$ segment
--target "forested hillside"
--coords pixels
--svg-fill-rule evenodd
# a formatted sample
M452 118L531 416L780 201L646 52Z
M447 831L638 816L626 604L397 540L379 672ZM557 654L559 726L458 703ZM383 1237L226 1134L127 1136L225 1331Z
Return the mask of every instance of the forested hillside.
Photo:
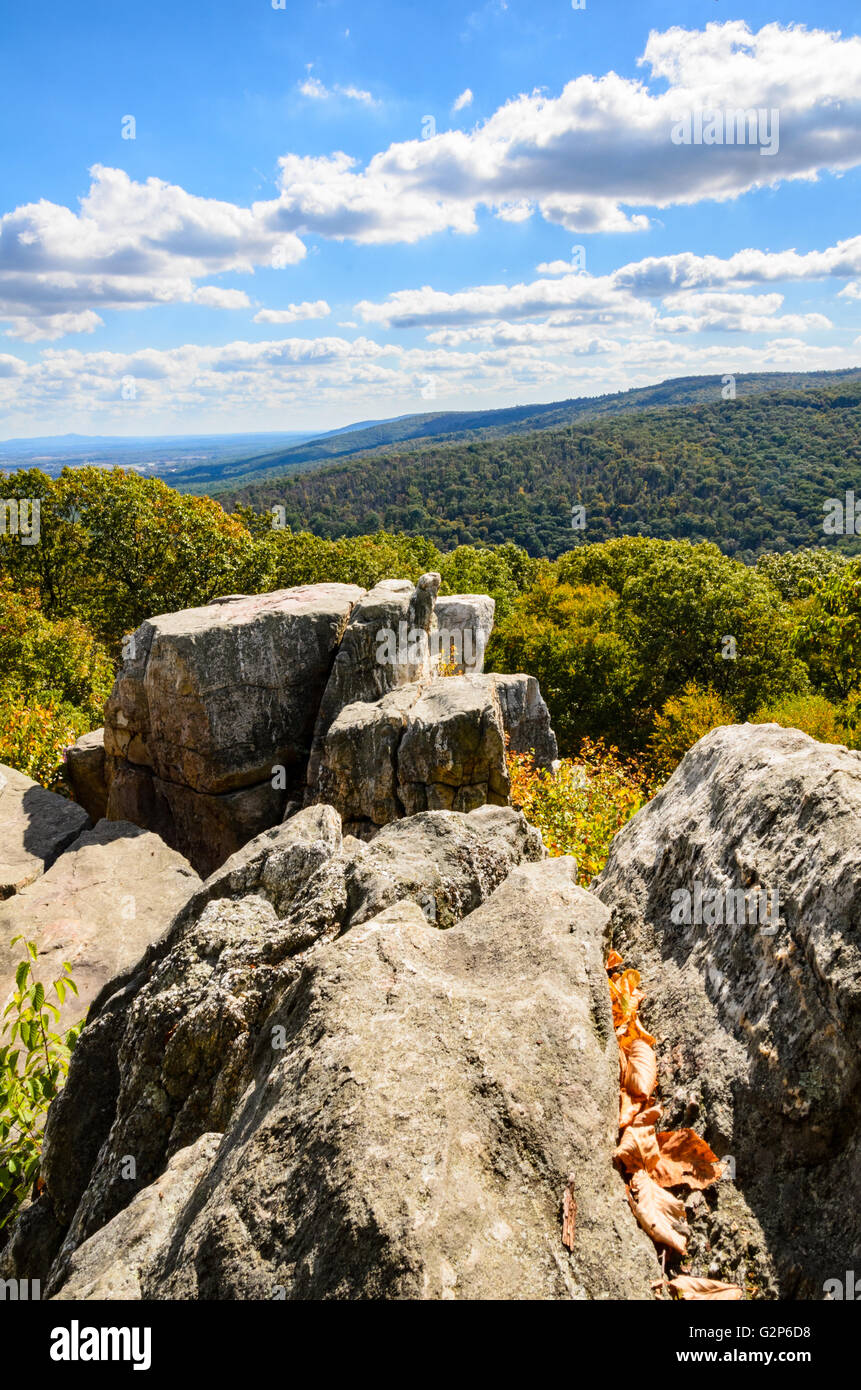
M241 503L262 510L283 505L287 524L329 537L356 535L383 529L428 537L444 549L460 544L516 542L534 556L555 557L577 544L631 534L713 541L726 553L750 562L763 552L829 543L851 551L861 548L855 536L823 536L824 502L859 484L861 456L861 376L855 372L826 387L784 389L678 407L649 409L588 419L564 428L457 443L431 443L407 451L383 452L218 495L228 511ZM571 530L573 505L585 507L585 530Z

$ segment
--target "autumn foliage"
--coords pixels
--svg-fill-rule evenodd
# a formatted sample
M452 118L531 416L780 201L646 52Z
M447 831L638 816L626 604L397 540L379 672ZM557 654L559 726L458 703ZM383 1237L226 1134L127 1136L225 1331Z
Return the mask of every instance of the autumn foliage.
M686 1222L684 1201L672 1189L703 1189L718 1181L722 1175L719 1161L706 1142L691 1129L660 1130L662 1108L656 1097L658 1076L655 1038L644 1028L638 1013L644 997L639 971L619 968L625 963L618 951L611 951L607 963L614 1027L619 1049L620 1102L619 1135L615 1158L626 1179L628 1201L639 1224L659 1247L684 1258L690 1229ZM708 1279L699 1279L682 1274L665 1284L677 1299L739 1299L743 1297L741 1288Z

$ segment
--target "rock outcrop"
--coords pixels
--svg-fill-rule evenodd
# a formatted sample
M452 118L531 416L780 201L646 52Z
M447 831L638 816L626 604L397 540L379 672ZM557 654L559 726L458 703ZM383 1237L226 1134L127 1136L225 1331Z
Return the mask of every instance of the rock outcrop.
M509 789L505 742L507 734L513 750L535 749L538 762L549 762L557 753L548 712L534 678L523 675L475 675L440 678L400 687L377 702L349 704L333 722L323 740L313 799L334 805L344 818L345 831L369 839L381 825L422 810L445 809L468 811L482 804L507 805Z
M495 603L484 595L457 595L438 601L440 575L430 571L417 582L387 578L368 592L351 585L319 584L257 596L230 595L201 608L150 619L137 630L107 705L105 729L82 738L67 754L67 779L85 809L154 830L206 878L249 841L303 804L329 802L344 816L348 831L367 838L393 819L426 808L469 810L483 803L506 804L508 791L504 736L515 751L532 750L545 766L557 755L546 706L533 678L519 675L482 678L480 672ZM440 660L450 661L452 645L470 674L445 689L439 678ZM447 627L438 627L438 605Z
M134 634L131 650L106 707L105 736L109 787L108 816L148 827L189 858L198 871L206 875L260 831L279 822L290 793L303 785L315 718L343 631L362 590L352 585L320 584L246 598L242 597L148 620Z
M106 817L107 813L108 795L104 741L104 729L100 728L84 735L65 751L64 775L76 802L83 807L94 823Z
M38 976L47 986L63 974L63 961L68 961L79 994L68 993L60 1015L62 1029L79 1020L106 983L136 963L145 949L159 937L201 882L189 864L157 836L128 823L102 821L79 836L45 873L0 905L0 1013L14 988L15 968L23 957L21 946L11 947L11 939L20 934L38 943Z
M758 1246L758 1286L786 1298L822 1298L826 1281L857 1267L861 1246L861 755L772 724L718 728L693 747L660 793L617 836L594 891L613 912L613 943L649 983L644 1022L659 1038L660 1080L667 1128L693 1124L720 1156L730 1156L735 1188L742 1198L730 1222L719 1202L711 1235L713 1251L725 1249L728 1263L715 1267L719 1277L732 1277L751 1257L747 1236Z
M15 769L0 764L0 902L17 893L44 873L62 853L92 823L84 808L46 789Z
M62 1298L647 1298L659 1268L653 1247L634 1222L612 1162L617 1120L618 1063L603 962L609 913L577 884L573 860L546 860L538 835L509 808L485 806L469 814L430 811L385 826L371 844L339 843L326 808L309 807L245 852L208 902L203 888L131 976L102 993L76 1051L67 1086L50 1112L43 1165L44 1191L20 1221L6 1254L6 1269L23 1275L41 1257L50 1292ZM560 1240L561 1195L569 1182L577 1200L577 1239L571 1252ZM304 882L295 868L314 844Z
M483 670L484 656L493 626L496 602L488 595L472 594L457 594L439 597L436 602L437 642L441 661L455 668L456 673L481 674Z

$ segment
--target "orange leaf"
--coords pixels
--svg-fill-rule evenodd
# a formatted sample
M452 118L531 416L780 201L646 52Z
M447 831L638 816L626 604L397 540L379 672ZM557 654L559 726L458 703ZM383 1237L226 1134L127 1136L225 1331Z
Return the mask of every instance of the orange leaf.
M680 1254L686 1254L686 1240L690 1230L684 1220L684 1204L659 1186L643 1169L633 1174L628 1191L628 1199L637 1221L656 1243L663 1244Z
M641 1106L641 1102L630 1096L627 1091L622 1090L620 1096L620 1105L619 1128L623 1132L633 1122Z
M638 1126L643 1125L655 1127L662 1114L662 1108L656 1104L640 1111L632 1122Z
M611 950L607 958L606 967L608 970L615 969L623 963L623 957L617 950Z
M632 1123L623 1132L614 1156L621 1161L630 1172L642 1169L651 1170L659 1161L660 1153L654 1128Z
M660 1159L652 1174L657 1182L664 1188L684 1185L693 1189L704 1189L721 1177L721 1164L706 1142L690 1128L675 1131L666 1131L658 1133L657 1140L660 1150Z
M709 1279L682 1275L668 1281L668 1287L682 1300L741 1300L745 1297L741 1287Z
M652 1047L641 1039L637 1039L632 1043L628 1053L628 1065L625 1078L625 1088L631 1095L647 1099L652 1095L657 1083L657 1066L655 1053Z

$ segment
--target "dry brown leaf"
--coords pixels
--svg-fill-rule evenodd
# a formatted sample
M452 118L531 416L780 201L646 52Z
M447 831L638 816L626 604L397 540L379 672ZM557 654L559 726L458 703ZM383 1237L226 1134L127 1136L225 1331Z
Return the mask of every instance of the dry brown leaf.
M576 1225L577 1205L572 1174L568 1179L563 1195L562 1242L569 1250L573 1249Z
M692 1189L703 1189L720 1179L722 1169L719 1160L705 1141L691 1129L660 1132L657 1137L661 1157L653 1172L653 1178L664 1188L684 1185Z
M642 1169L651 1170L660 1159L660 1153L654 1128L632 1124L622 1134L614 1156L621 1161L630 1172Z
M638 1039L632 1043L628 1053L628 1064L624 1083L625 1089L632 1095L646 1100L651 1096L657 1084L657 1065L654 1049L644 1041Z
M662 1114L662 1107L656 1104L640 1111L632 1122L635 1126L645 1125L655 1127Z
M628 1199L636 1218L641 1226L655 1242L666 1246L680 1254L686 1254L686 1240L690 1230L684 1220L684 1204L662 1188L643 1169L633 1174L628 1191Z
M654 1047L657 1040L655 1036L650 1034L643 1026L637 1014L633 1014L626 1024L620 1025L616 1030L617 1041L622 1049L627 1053L634 1042L640 1040Z
M620 1106L619 1127L620 1131L623 1131L632 1124L637 1114L641 1107L641 1101L630 1096L627 1091L622 1090L620 1094Z
M679 1299L691 1301L698 1300L740 1300L744 1298L743 1290L738 1286L709 1279L682 1275L668 1281L668 1287L676 1294Z

